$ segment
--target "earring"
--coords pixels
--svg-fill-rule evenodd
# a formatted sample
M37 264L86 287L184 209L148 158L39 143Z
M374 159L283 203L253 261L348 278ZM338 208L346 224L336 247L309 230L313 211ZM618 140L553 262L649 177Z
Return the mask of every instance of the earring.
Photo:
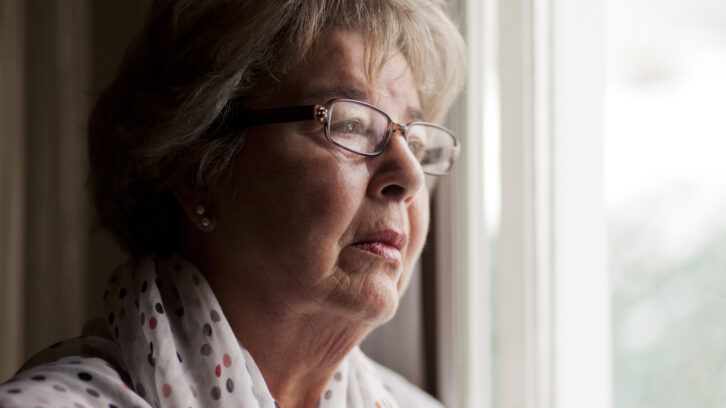
M209 217L205 216L201 218L201 225L203 230L209 230L211 223L211 221ZM199 205L195 208L195 213L200 216L204 215L206 212L205 206Z

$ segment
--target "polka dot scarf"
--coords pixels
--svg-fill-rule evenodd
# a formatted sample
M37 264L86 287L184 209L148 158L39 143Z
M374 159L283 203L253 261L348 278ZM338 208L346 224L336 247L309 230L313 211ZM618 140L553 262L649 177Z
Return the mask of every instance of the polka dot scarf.
M65 390L74 391L84 398L74 406L86 406L83 401L93 406L216 407L274 408L278 407L251 355L237 340L207 282L194 266L177 256L164 259L149 256L136 260L131 260L114 272L104 296L105 322L109 338L87 337L65 342L64 348L75 348L81 356L89 354L97 358L63 357L22 372L11 382L0 386L0 406L14 406L14 402L30 398L37 404L41 401L50 402L40 406L52 406L52 398L71 395ZM372 363L356 347L342 362L325 388L317 407L386 408L399 408L380 380ZM39 375L49 382L38 381Z

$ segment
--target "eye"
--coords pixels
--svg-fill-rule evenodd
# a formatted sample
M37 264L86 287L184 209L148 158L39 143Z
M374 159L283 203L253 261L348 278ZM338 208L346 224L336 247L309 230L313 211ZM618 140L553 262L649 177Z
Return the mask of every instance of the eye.
M354 119L350 119L331 124L330 127L331 132L333 132L339 135L358 135L365 134L367 130L367 126L365 126L360 120Z
M420 162L425 157L426 147L422 140L417 137L410 137L408 141L408 146L411 151L416 159Z
M429 149L425 154L422 160L421 159L422 164L441 163L444 158L444 149L440 148L433 149Z

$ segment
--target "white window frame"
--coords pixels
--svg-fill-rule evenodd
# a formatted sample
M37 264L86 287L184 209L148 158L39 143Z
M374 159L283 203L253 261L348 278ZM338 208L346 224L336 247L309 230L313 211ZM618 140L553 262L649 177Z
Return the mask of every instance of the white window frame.
M469 44L468 85L453 112L450 125L462 138L463 152L451 179L443 181L437 194L437 243L439 278L439 387L441 400L449 407L563 408L612 406L610 299L603 192L603 147L602 114L604 74L604 0L460 0L451 2ZM493 186L484 185L484 112L498 112L501 143L501 214L497 271L490 270L486 228L484 196ZM500 95L498 106L488 106L483 96L486 87L497 87ZM482 74L493 59L500 75L492 81ZM492 305L491 282L496 271L497 305Z

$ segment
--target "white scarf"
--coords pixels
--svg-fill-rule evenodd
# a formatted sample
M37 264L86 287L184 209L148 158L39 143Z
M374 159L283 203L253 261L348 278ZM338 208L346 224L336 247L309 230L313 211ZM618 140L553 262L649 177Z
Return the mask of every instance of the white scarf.
M249 352L240 345L210 287L199 271L187 261L177 256L166 258L148 256L135 261L129 261L115 272L104 295L108 329L121 349L122 364L128 372L134 390L152 406L163 407L216 407L275 408L276 404L258 368ZM376 370L357 347L342 361L317 402L319 407L382 408L399 407L377 377Z

